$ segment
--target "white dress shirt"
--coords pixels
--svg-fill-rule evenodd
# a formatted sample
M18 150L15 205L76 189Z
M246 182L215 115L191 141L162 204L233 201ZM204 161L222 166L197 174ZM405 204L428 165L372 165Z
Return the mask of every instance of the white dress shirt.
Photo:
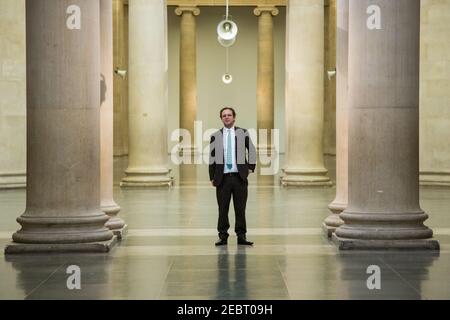
M235 134L235 127L233 127L229 129L225 127L223 129L223 135L224 157L224 173L237 173L238 171L236 161ZM230 135L231 133L232 164L232 168L228 170L227 163L227 158L228 152L227 148L228 144L227 142L229 133Z

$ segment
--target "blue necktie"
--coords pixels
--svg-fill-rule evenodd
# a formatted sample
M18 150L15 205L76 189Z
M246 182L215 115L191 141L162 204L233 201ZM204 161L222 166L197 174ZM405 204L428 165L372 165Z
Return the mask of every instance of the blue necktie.
M228 169L231 169L232 167L232 145L231 134L231 130L229 129L226 131L228 132L227 141L227 151L226 164Z

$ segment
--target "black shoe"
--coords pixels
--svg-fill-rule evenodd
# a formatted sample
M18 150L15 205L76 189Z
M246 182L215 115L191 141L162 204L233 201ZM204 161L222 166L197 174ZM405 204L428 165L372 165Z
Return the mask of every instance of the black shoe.
M237 240L238 245L244 245L251 246L255 243L250 241L249 241L244 238L238 238L238 242Z
M227 239L219 239L215 244L215 246L220 246L227 245Z

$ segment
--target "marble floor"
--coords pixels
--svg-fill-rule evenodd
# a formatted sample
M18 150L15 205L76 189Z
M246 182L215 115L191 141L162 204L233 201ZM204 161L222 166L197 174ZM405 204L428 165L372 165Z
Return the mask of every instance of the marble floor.
M278 184L278 176L251 176L247 214L249 239L255 242L255 247L238 247L234 237L230 237L228 247L215 248L217 210L215 191L208 183L206 165L174 167L175 186L170 189L119 189L118 184L126 164L126 158L116 158L115 163L115 198L122 208L121 215L130 227L127 237L108 254L36 255L5 256L0 250L0 299L177 299L181 300L204 299L268 299L450 299L450 190L421 188L421 206L430 216L426 223L435 230L435 236L441 243L441 253L380 251L374 252L339 252L322 233L321 223L328 214L327 206L334 198L335 188L283 189ZM25 190L0 191L0 247L4 248L19 225L14 221L25 209ZM73 265L79 266L81 273L81 290L68 290L67 285L69 275L66 270ZM368 289L368 266L378 266L380 271L380 289ZM334 168L333 158L327 158L327 168ZM234 223L233 209L229 215ZM334 179L334 171L330 169L330 176Z

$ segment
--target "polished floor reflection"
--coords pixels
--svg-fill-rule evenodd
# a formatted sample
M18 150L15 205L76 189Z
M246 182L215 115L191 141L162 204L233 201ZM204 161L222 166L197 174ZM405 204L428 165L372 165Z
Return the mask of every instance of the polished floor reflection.
M435 231L436 237L441 243L441 251L438 255L427 252L340 252L322 235L321 223L328 214L327 206L334 198L334 188L296 189L281 189L277 183L278 177L251 176L247 216L250 240L255 241L255 246L249 248L237 246L235 237L230 237L228 247L215 248L217 208L214 189L208 185L207 173L205 165L172 168L177 183L171 190L121 189L117 186L126 163L126 158L115 160L115 198L122 208L121 214L130 227L128 235L110 254L4 256L1 251L0 264L0 299L272 299L450 299L450 222L449 218L450 194L449 190L421 189L421 205L430 216L428 223ZM15 220L25 209L25 190L0 191L0 247L4 247L18 226ZM68 290L67 283L70 279L66 269L72 265L79 266L81 271L81 290ZM368 266L378 266L380 273L380 288L370 290L367 285L372 274L367 272ZM327 159L327 166L333 167L333 159ZM233 210L231 205L230 216L234 224Z

